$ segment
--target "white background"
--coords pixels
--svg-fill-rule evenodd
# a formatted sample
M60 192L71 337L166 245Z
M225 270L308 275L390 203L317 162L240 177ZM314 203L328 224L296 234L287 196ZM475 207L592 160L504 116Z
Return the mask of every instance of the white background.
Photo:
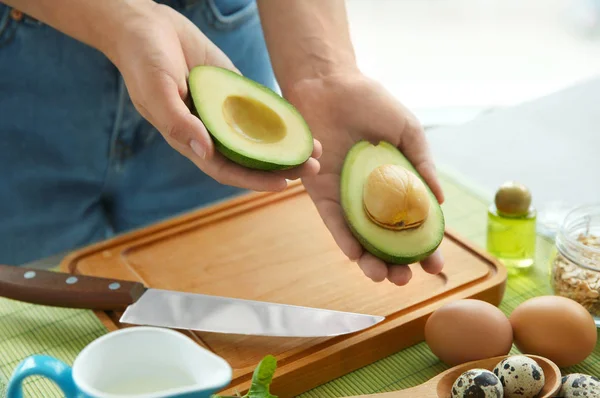
M424 124L447 121L452 122L468 118L481 107L511 105L555 91L600 72L600 39L590 36L590 28L595 22L596 15L590 11L590 0L348 0L347 4L353 40L361 69L367 74L384 83L396 96L419 116ZM456 107L447 113L447 107Z

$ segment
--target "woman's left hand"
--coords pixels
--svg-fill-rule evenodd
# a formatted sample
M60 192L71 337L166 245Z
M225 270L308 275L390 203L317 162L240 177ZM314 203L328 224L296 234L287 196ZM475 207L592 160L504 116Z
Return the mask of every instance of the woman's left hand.
M322 144L323 153L320 159L321 169L318 175L303 178L303 182L325 224L343 253L358 264L366 276L377 282L387 279L397 285L406 285L413 274L408 266L387 264L366 251L352 234L346 223L340 201L340 175L346 154L355 142L366 140L376 143L382 139L398 147L424 179L440 203L444 202L443 195L422 127L414 115L386 91L382 86L358 72L300 81L283 94L303 115L317 140ZM439 250L420 263L427 273L436 274L442 270L443 261Z

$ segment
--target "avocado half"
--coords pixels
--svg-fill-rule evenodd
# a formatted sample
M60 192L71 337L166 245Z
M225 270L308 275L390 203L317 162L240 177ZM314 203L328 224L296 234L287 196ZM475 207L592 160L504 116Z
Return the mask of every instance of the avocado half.
M393 264L410 264L418 262L433 254L441 243L444 236L445 224L443 212L434 194L426 184L427 193L430 203L428 215L422 224L413 228L401 230L392 230L378 225L370 219L363 206L363 189L368 176L376 168L382 165L391 164L400 166L412 172L425 183L414 167L395 146L385 142L374 145L366 141L360 141L351 148L345 159L341 175L341 202L348 225L353 234L367 251L384 261Z
M211 66L197 66L190 71L188 82L194 110L209 132L218 151L232 161L245 167L260 170L282 170L299 166L309 159L313 150L313 137L308 125L300 114L289 102L267 87L227 69Z

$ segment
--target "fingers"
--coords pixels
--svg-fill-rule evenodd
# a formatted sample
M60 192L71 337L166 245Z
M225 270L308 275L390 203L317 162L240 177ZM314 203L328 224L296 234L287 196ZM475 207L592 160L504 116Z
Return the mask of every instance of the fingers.
M412 272L409 266L405 265L389 265L373 255L367 252L365 252L358 261L358 264L363 273L374 282L378 283L383 281L387 278L388 281L398 286L403 286L409 283L412 277Z
M383 90L376 98L369 102L370 109L364 110L369 114L378 116L370 118L371 124L370 129L385 137L390 142L398 147L416 169L430 188L440 204L444 201L442 189L438 180L434 164L422 125L413 113L402 104L391 96L387 91ZM356 123L361 123L359 118Z
M319 162L312 158L300 167L289 170L285 173L254 170L237 164L228 159L216 150L212 140L201 120L192 114L180 97L175 83L171 80L166 80L166 84L161 84L159 89L162 94L148 103L149 108L146 113L152 117L152 121L162 134L170 145L192 161L203 171L220 183L256 191L275 192L283 190L287 187L286 179L294 179L318 174L320 167Z
M411 162L429 187L440 204L444 203L444 197L442 188L437 176L436 169L429 150L425 135L419 124L412 123L403 134L399 148Z
M409 283L412 277L412 271L408 265L388 265L388 274L387 279L398 286L403 286ZM430 256L422 261L421 262L421 266L425 272L436 275L441 272L443 267L443 259L439 249Z
M358 261L358 265L365 275L373 281L378 283L384 281L388 275L388 269L385 263L376 257L369 253L365 252Z
M388 268L388 274L387 279L392 283L398 286L403 286L409 283L412 277L412 272L409 266L405 265L390 265Z
M313 151L309 160L300 166L292 169L278 172L280 175L289 180L295 180L301 178L311 177L317 175L320 169L320 164L318 161L322 154L322 146L318 140L314 139L313 142Z
M281 191L287 187L287 180L294 180L301 178L314 176L319 173L320 167L318 160L311 158L300 166L284 171L266 171L254 170L235 164L216 151L211 156L204 159L207 164L202 168L222 184L233 185L259 191Z
M420 164L416 169L426 182L436 198L439 204L443 204L445 199L441 185L437 177L435 167L431 161L427 161Z
M320 156L321 158L323 152L322 145L319 140L313 139L313 151L311 155L312 158L316 159L320 159Z
M193 115L179 96L176 85L172 80L166 80L164 84L159 84L160 95L155 97L146 104L147 109L143 112L161 132L170 145L192 161L203 171L222 184L256 191L275 192L283 190L287 187L286 179L296 179L305 176L317 175L320 167L318 160L312 158L300 167L289 170L285 173L253 170L237 164L229 160L215 149L211 138L201 120Z
M363 250L361 245L352 234L346 223L342 209L339 203L329 199L323 199L315 201L315 204L325 224L341 251L352 261L357 261L363 253Z
M429 187L440 204L444 202L444 197L442 188L437 177L436 169L431 155L429 149L425 134L419 123L415 121L408 122L406 129L402 135L399 148L402 152L411 162Z
M277 174L289 180L295 180L300 178L313 176L317 175L320 169L320 165L317 159L311 158L309 160L300 166L296 167L292 169L282 171L278 171Z
M211 156L197 163L200 168L221 184L235 186L256 191L275 192L284 190L287 186L287 182L285 178L276 173L266 171L254 170L245 167L232 162L228 159L218 152L213 152Z
M444 264L443 258L439 249L427 258L421 261L421 265L424 271L431 274L437 274L441 272L443 268Z
M380 282L386 279L390 282L398 286L404 286L408 284L412 278L413 274L411 268L407 265L389 265L368 253L366 253L359 259L358 264L365 276L376 282ZM443 262L438 252L421 263L424 270L431 274L438 274L443 269Z
M365 275L373 281L379 283L386 279L390 282L398 286L404 286L408 284L412 278L413 274L411 268L407 265L386 264L386 263L368 252L365 252L358 261L358 265ZM443 267L443 259L439 250L420 263L424 271L430 274L437 274L441 272Z
M148 90L152 95L146 97L146 102L142 104L136 101L136 106L145 118L149 120L161 133L170 145L186 157L196 161L211 157L214 151L213 143L203 123L191 113L181 98L176 82L165 76L160 75L154 80L155 85L152 90Z
M160 94L151 96L149 102L140 107L144 116L150 120L173 148L188 158L202 170L221 184L235 186L240 188L258 191L280 191L286 188L287 183L285 178L275 173L252 170L236 164L227 159L215 149L211 138L202 122L191 113L179 95L175 81L166 79L162 81L157 81L157 86L154 92ZM314 168L314 164L307 167Z

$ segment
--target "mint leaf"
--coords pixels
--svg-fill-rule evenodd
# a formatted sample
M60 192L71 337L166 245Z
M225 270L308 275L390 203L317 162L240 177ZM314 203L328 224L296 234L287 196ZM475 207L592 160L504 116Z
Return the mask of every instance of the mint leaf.
M270 386L277 366L277 362L275 357L271 355L266 355L254 370L250 388L247 394L243 396L231 397L227 397L216 395L212 395L211 398L278 398L278 397L270 393Z
M261 361L254 371L250 388L248 392L243 398L277 398L277 396L270 394L270 386L277 366L277 362L275 357L271 355L266 355Z

